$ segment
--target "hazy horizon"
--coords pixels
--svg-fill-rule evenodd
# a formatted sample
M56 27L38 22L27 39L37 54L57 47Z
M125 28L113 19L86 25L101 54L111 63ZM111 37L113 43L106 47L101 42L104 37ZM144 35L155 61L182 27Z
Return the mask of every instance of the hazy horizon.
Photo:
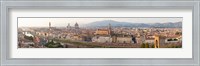
M47 27L49 26L49 22L51 22L51 26L54 27L66 27L68 24L69 22L72 27L76 22L80 25L88 24L94 22L98 21L111 20L121 22L137 23L161 23L176 22L182 22L182 19L184 18L177 17L165 18L167 17L163 18L141 18L137 17L139 18L18 18L18 27Z

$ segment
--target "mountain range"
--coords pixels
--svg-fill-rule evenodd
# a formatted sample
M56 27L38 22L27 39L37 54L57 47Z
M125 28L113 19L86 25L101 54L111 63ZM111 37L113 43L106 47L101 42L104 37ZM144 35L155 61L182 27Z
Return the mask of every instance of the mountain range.
M136 23L126 22L122 22L111 20L104 20L102 21L98 21L92 22L88 24L85 25L88 27L104 27L109 25L110 24L112 25L110 26L117 27L151 27L166 28L181 28L182 26L182 22L173 22L159 23L141 23L143 22L139 23L138 22Z

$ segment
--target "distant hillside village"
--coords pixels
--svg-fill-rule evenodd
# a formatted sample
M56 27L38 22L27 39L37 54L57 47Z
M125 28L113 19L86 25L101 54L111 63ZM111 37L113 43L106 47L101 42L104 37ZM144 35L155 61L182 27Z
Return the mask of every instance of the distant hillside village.
M110 23L107 27L97 28L82 28L78 26L80 25L76 22L74 26L70 26L70 24L69 24L64 28L51 27L51 22L49 22L49 28L45 27L41 28L28 27L18 28L18 42L19 48L96 48L94 47L103 48L107 48L111 47L116 48L181 48L182 46L182 29L180 28L134 28L118 27L114 27L114 29Z

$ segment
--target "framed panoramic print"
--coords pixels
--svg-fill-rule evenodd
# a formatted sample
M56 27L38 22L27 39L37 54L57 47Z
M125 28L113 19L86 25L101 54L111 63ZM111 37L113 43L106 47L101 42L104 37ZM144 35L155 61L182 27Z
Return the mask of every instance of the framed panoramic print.
M200 15L199 10L200 4L200 0L194 0L190 1L186 0L151 0L153 1L145 0L140 1L138 0L124 0L126 1L118 0L115 1L111 0L97 0L93 1L88 0L84 1L74 0L76 1L68 0L61 0L57 1L49 0L36 1L30 0L2 0L0 4L1 4L1 63L2 66L12 66L19 65L28 66L32 65L37 66L41 66L45 65L50 66L83 65L83 66L94 65L102 66L109 65L125 65L150 66L148 65L157 66L167 66L165 65L174 66L199 66L199 35L200 25L199 21Z

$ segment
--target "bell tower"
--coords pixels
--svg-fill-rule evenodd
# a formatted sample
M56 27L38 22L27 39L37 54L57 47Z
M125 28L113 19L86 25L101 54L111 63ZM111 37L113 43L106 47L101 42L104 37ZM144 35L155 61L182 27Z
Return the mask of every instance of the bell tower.
M51 22L49 22L49 30L51 30Z
M108 26L109 35L112 35L112 30L110 22Z
M155 35L154 42L154 48L159 48L163 45L165 44L165 37L163 36Z
M67 28L68 29L72 28L71 27L69 22Z

